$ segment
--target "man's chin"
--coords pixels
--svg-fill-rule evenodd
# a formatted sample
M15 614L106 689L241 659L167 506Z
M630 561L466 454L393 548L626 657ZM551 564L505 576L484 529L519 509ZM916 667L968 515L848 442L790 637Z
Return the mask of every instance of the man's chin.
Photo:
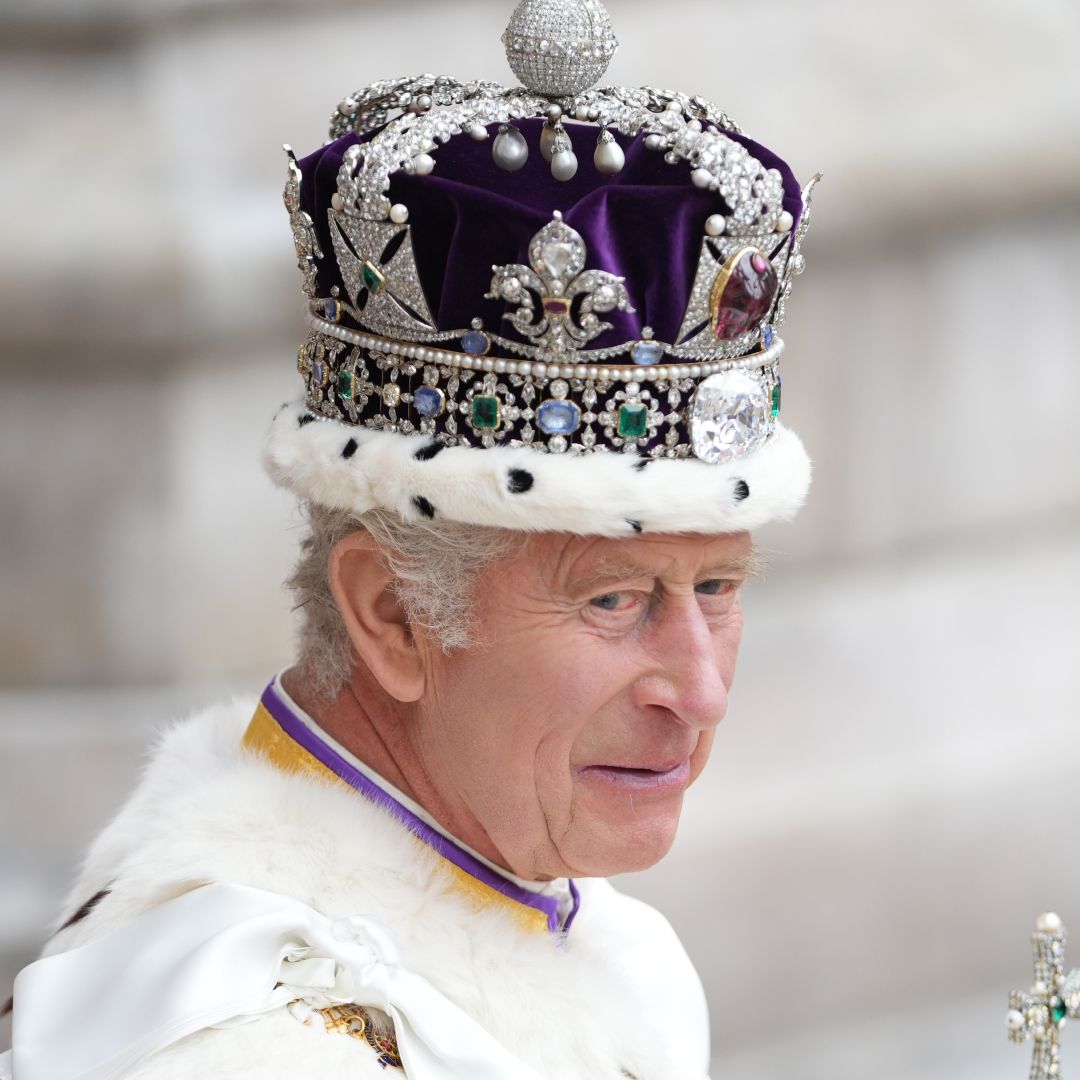
M661 860L669 851L675 839L681 808L681 796L672 797L668 805L643 808L635 819L628 820L622 815L616 820L607 819L594 822L594 828L587 830L583 827L581 835L573 845L575 851L563 853L569 865L573 866L578 877L604 877L648 869Z

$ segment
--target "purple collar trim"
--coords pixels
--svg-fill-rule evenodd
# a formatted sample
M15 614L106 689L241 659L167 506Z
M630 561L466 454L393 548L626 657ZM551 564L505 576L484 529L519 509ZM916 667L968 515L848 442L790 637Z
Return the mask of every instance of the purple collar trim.
M559 924L558 903L555 898L535 893L506 879L448 838L437 831L347 761L300 720L271 683L263 693L261 702L285 733L337 776L390 814L436 852L485 885L511 900L542 912L546 917L551 932L568 931L580 907L580 894L573 880L569 881L572 907L563 925Z

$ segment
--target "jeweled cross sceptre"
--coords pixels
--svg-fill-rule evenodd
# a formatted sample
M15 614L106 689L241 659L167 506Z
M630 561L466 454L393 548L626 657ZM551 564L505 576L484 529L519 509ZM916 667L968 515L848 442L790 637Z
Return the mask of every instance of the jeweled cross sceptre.
M1045 913L1039 916L1032 938L1034 978L1029 991L1011 991L1006 1021L1010 1041L1023 1044L1029 1037L1035 1042L1029 1080L1060 1080L1059 1037L1067 1018L1080 1019L1080 968L1065 974L1064 959L1066 931L1060 917L1053 913Z

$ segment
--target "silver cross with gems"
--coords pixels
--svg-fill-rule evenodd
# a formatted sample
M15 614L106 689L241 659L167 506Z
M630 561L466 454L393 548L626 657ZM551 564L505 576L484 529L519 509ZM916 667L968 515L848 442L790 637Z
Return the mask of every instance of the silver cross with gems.
M1034 1041L1034 1050L1029 1080L1060 1080L1059 1043L1060 1032L1067 1018L1080 1019L1080 969L1075 969L1066 975L1064 969L1066 930L1059 916L1053 913L1045 913L1039 916L1032 938L1034 965L1034 980L1029 991L1012 991L1009 997L1009 1008L1006 1019L1009 1039L1016 1043L1024 1043L1030 1036Z

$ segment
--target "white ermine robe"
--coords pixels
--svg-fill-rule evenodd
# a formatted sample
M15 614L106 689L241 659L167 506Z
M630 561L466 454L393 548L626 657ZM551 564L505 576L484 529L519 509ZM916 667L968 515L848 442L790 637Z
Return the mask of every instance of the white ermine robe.
M49 942L45 956L65 954L90 942L107 951L112 976L99 974L100 962L85 974L104 1009L99 1033L94 1015L55 1015L57 1045L41 1050L70 1075L155 1080L213 1077L227 1080L349 1080L513 1075L571 1080L705 1080L709 1059L707 1014L700 982L672 928L658 912L595 878L539 890L504 876L442 832L411 804L319 731L274 681L261 700L216 707L172 729L161 742L133 796L92 846L65 914L77 916ZM140 949L140 975L126 978L123 932L213 893L212 884L249 887L270 900L289 898L315 921L339 927L352 918L383 929L410 987L404 1009L423 1028L430 1010L438 1037L411 1065L400 1017L396 1026L405 1071L394 1058L393 1009L366 1011L367 1037L343 1032L321 1000L282 1001L284 976L269 979L267 1004L256 1016L208 1017L215 1027L197 1021L158 1039L160 1046L117 1072L80 1072L80 1048L64 1049L65 1033L84 1025L103 1040L137 1040L158 1014L176 1008L173 970L184 958ZM29 975L16 983L14 1080L23 1080L19 1067L19 1030L48 1031L47 1004ZM36 1072L28 1046L26 1073ZM23 1024L20 1009L36 1010ZM390 1037L370 1037L373 1026Z

